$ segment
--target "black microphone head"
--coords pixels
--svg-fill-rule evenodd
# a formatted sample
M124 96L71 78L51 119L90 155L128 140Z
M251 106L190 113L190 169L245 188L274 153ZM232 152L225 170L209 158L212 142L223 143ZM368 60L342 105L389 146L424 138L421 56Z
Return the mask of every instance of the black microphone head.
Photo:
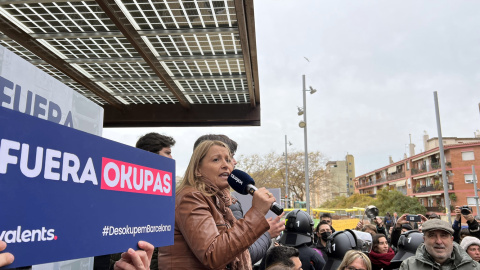
M250 185L255 185L255 182L251 176L250 176L246 173L240 170L236 169L231 172L231 173L228 178L228 182L231 187L237 192L243 195L247 195L248 194L248 190L247 186Z

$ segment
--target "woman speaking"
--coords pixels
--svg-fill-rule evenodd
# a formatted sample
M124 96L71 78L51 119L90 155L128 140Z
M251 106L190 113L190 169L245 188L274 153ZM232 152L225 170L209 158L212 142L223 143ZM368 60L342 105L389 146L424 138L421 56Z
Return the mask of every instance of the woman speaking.
M233 169L230 151L224 143L217 141L203 141L194 151L184 177L176 191L174 241L174 246L159 247L158 264L162 269L251 269L252 265L248 251L248 247L259 237L270 228L265 216L275 199L264 187L259 189L253 194L252 207L241 220L236 220L228 206L232 203L227 179Z

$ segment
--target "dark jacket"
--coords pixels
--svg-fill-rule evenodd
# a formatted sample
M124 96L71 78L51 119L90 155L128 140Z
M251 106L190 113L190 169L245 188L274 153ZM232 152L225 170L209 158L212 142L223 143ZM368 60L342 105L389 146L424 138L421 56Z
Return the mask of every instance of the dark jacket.
M305 270L322 270L325 264L325 261L322 256L316 251L304 244L301 245L296 247L298 249L300 261L302 262L302 269Z
M223 269L233 261L242 257L250 259L247 249L265 232L269 229L269 225L262 213L252 207L241 220L235 220L229 208L224 205L219 195L207 196L192 187L185 187L176 195L175 212L174 245L158 248L158 265L163 269ZM231 225L228 219L229 215L235 222ZM251 265L245 265L246 269L251 269Z
M467 221L469 231L471 235L472 236L476 237L480 239L480 227L477 221L475 219L471 222Z
M454 221L452 225L452 227L454 231L453 235L454 237L454 241L458 243L460 243L460 238L461 224L461 220L459 221L458 222L455 218Z
M328 260L327 247L322 244L320 239L319 239L314 247L322 252L322 256L325 262L329 261Z
M448 262L441 266L435 262L434 262L432 258L427 252L424 244L420 245L417 250L415 256L410 257L403 262L400 267L400 270L434 270L436 269L441 270L454 269L463 270L467 270L480 269L480 265L471 258L457 243L453 242L453 250L451 260L452 261Z

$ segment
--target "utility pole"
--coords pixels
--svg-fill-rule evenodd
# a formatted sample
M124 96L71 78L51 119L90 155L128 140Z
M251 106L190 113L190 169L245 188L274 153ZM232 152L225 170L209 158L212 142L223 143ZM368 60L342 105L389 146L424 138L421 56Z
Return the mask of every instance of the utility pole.
M439 144L440 162L441 166L443 183L444 193L444 198L447 217L450 224L452 223L451 220L451 215L450 202L448 190L448 185L445 165L444 148L443 143L443 139L442 135L440 118L439 111L438 99L437 95L437 91L434 91L434 97L435 107L436 119L438 136Z

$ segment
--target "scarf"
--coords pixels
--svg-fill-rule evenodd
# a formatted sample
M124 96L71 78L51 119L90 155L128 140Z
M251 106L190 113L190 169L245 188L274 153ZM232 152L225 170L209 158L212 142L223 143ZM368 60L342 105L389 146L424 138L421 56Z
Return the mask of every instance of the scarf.
M392 248L389 247L388 252L383 254L375 252L376 251L371 250L369 254L369 255L372 265L374 265L378 266L382 268L387 266L390 265L391 261L395 255L395 254Z
M218 210L223 216L228 226L228 228L232 228L235 222L237 221L232 212L229 206L236 201L236 200L231 197L230 192L228 188L221 190L207 179L202 177L202 179L205 184L205 189L208 193L213 194L212 198L216 204ZM252 269L252 264L250 254L247 248L246 250L236 256L233 261L229 264L230 268L228 269Z

